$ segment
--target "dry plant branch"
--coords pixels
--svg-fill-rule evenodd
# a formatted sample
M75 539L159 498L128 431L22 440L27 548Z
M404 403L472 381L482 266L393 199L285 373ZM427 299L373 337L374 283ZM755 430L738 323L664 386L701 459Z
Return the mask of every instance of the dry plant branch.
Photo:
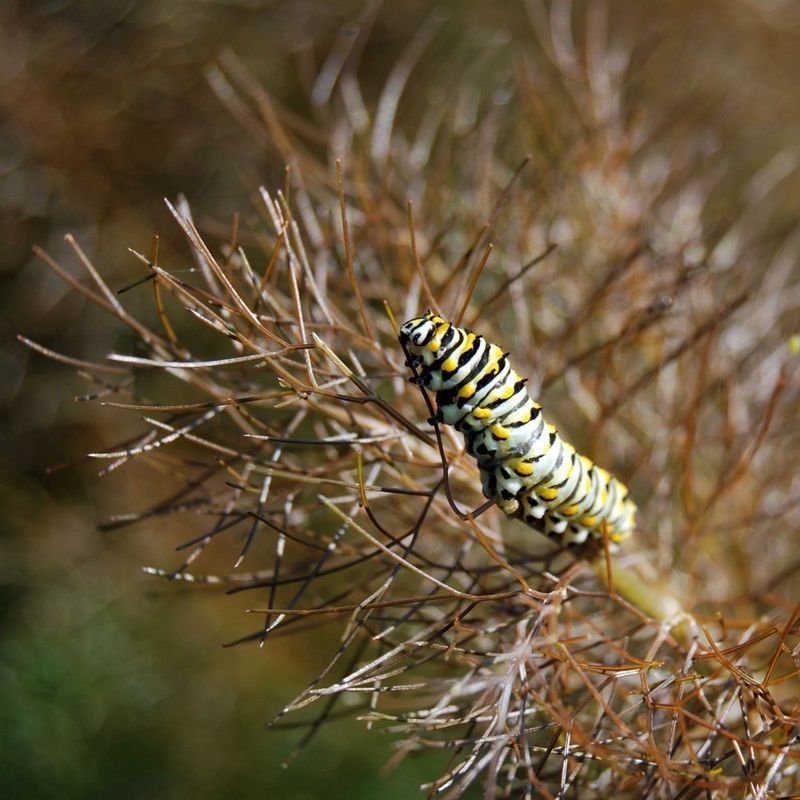
M103 473L140 466L164 471L164 497L101 523L101 531L189 516L194 530L178 545L178 565L145 570L166 579L248 594L247 610L264 618L233 641L279 648L282 635L338 625L338 640L312 681L276 714L274 726L308 726L292 759L324 725L349 712L403 740L394 762L416 749L447 750L450 758L426 789L431 797L457 798L482 779L486 797L788 797L797 793L799 612L790 590L798 524L797 422L800 398L796 356L786 345L796 328L799 271L774 255L785 235L755 215L714 219L717 174L704 173L696 121L630 107L623 74L636 55L608 42L601 4L576 28L567 2L525 4L539 36L537 73L521 63L507 107L465 71L437 119L437 134L400 129L401 98L443 21L433 17L400 57L381 94L371 127L358 112L360 39L343 31L313 84L311 102L328 110L329 124L313 125L286 110L228 53L209 78L247 131L275 147L288 167L281 191L260 190L262 228L248 238L246 217L236 217L220 241L195 225L188 202L167 203L202 281L194 287L157 251L136 261L153 285L152 326L131 316L124 302L144 285L137 279L117 295L74 238L67 241L89 284L42 250L42 261L77 292L134 332L138 351L110 355L110 365L62 354L20 337L31 350L86 373L116 396L105 407L137 416L139 432L88 456L108 463ZM620 550L566 550L502 516L482 498L476 469L451 431L432 425L432 400L409 384L395 318L411 316L429 303L506 344L565 427L628 481L642 512L637 535ZM487 218L458 209L482 181L451 163L456 145L465 163L489 164L484 180L495 201ZM762 285L735 264L765 264ZM295 721L300 709L316 709L310 721ZM316 157L320 144L330 145L330 159ZM346 141L347 161L334 156Z

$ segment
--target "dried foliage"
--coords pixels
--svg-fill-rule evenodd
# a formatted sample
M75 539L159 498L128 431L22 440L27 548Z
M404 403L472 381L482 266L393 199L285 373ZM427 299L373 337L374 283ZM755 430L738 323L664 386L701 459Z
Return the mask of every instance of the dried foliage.
M362 97L360 55L371 20L344 30L308 89L315 124L281 107L230 54L209 74L213 87L245 128L277 150L287 165L284 186L262 190L253 211L224 232L212 221L198 230L185 199L169 207L186 238L192 259L165 265L157 250L139 255L143 279L121 295L110 289L74 239L69 241L88 281L41 253L65 281L132 330L138 353L113 355L111 364L88 364L45 351L91 375L98 385L91 399L141 417L141 433L97 454L107 472L138 463L163 473L168 496L104 523L105 530L188 518L195 534L179 546L179 561L152 574L247 593L255 623L238 641L280 647L279 634L293 632L315 643L321 625L336 626L340 637L326 668L277 715L272 725L304 728L298 751L323 723L347 712L388 730L400 741L394 760L422 748L444 750L443 769L425 790L451 798L482 782L487 797L788 797L798 792L800 609L796 606L800 381L797 374L798 234L769 204L796 157L782 151L736 183L712 122L686 102L646 107L642 44L622 45L597 3L572 31L567 3L527 6L537 45L486 41L477 60L466 46L438 63L451 89L412 103L415 77L429 51L449 47L447 22L433 16L401 54L374 107ZM432 304L506 346L545 408L577 446L628 482L640 509L640 531L614 556L579 559L492 508L483 512L477 471L453 431L429 426L430 403L410 384L391 315L402 321ZM153 291L153 320L141 323L125 310L128 296Z

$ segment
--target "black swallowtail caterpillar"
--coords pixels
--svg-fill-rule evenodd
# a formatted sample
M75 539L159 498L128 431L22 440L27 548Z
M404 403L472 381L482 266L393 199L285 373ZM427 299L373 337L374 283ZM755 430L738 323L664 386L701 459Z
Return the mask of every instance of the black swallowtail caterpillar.
M478 461L484 496L494 501L508 516L515 516L568 544L579 545L591 537L601 538L604 524L611 542L618 542L633 533L636 508L625 485L566 443L543 417L540 406L531 399L525 387L526 381L514 371L501 348L468 329L460 328L429 310L425 315L402 324L400 338L410 356L408 366L420 369L419 383L436 392L437 420L463 433L467 452Z

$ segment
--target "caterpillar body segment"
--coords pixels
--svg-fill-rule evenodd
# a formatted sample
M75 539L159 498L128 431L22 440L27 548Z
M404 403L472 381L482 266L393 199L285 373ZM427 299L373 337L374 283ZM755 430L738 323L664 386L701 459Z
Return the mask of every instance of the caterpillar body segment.
M401 327L400 338L410 357L408 365L420 370L419 382L436 393L437 420L454 427L463 434L467 451L478 462L484 496L495 501L502 511L570 544L579 545L591 538L601 537L604 524L612 542L618 542L633 533L636 508L624 484L577 451L543 417L540 406L532 400L525 387L526 381L515 372L502 349L470 330L456 326L429 310L424 316L409 320Z

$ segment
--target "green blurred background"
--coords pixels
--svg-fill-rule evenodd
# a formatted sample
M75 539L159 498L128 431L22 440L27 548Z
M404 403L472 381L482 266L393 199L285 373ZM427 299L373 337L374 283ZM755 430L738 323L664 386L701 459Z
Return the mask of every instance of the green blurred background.
M0 282L0 403L0 495L2 499L0 706L0 795L4 797L218 797L222 796L390 798L415 796L420 783L435 776L436 757L411 758L389 776L380 771L390 752L387 737L370 733L359 722L340 722L326 727L302 757L286 770L279 766L299 734L266 731L263 724L320 668L333 641L323 632L318 643L281 638L279 647L222 649L219 645L246 630L241 611L248 604L214 590L167 586L141 574L141 564L162 564L169 553L156 524L118 533L97 533L94 525L111 513L139 507L156 479L125 470L99 481L93 464L47 472L121 437L118 415L72 400L91 388L68 368L26 351L14 340L17 332L75 357L97 359L128 344L118 326L67 290L30 252L34 243L76 268L62 237L72 231L115 289L140 275L126 247L147 251L155 231L168 249L181 240L160 199L186 193L204 224L222 230L234 211L248 208L254 186L279 184L284 166L233 120L209 88L204 71L225 48L232 50L287 108L314 119L307 97L314 75L343 25L370 9L377 17L362 58L363 94L373 104L394 63L431 10L428 3L293 2L160 0L91 2L6 0L0 4ZM752 0L698 3L675 0L663 4L612 3L612 22L633 37L641 20L658 33L659 55L650 67L647 102L672 101L688 88L709 98L709 109L727 108L727 147L741 153L743 176L765 154L800 140L798 34L800 18L793 4ZM523 3L452 3L427 66L427 81L446 74L449 46L480 47L481 37L508 36L514 47L536 46Z

